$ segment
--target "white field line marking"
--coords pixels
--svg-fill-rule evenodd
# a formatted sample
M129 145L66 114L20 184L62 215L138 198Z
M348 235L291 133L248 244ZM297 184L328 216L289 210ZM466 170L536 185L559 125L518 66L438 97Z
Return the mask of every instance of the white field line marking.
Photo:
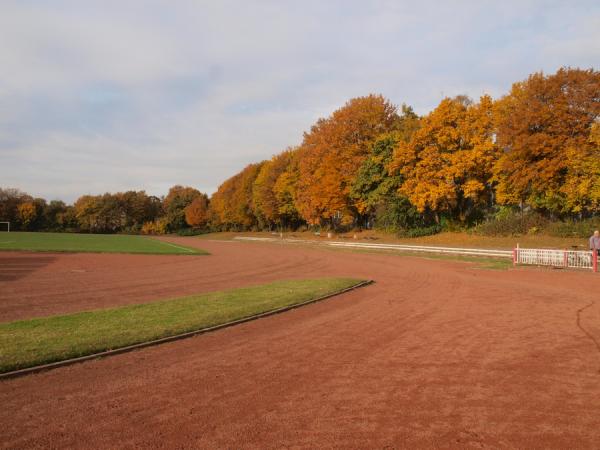
M192 253L195 253L195 251L191 249L184 247L179 246L175 244L173 244L169 242L163 241L158 241L161 242L164 244L169 245L176 248Z

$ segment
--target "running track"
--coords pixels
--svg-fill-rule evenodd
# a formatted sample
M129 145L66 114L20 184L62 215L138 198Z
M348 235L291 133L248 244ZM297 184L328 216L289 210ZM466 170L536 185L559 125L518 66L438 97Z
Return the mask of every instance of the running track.
M4 321L109 306L144 302L193 293L261 283L277 279L344 275L374 279L376 284L329 300L282 314L185 340L24 377L0 381L0 448L279 448L283 447L342 448L599 448L600 431L600 277L589 273L524 269L505 271L479 270L469 264L381 254L352 253L272 244L203 241L176 237L171 242L205 247L212 256L169 256L0 253L0 321Z

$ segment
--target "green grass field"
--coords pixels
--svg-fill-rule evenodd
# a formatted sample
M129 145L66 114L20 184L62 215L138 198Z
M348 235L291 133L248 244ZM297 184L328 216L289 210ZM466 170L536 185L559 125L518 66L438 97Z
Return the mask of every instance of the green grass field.
M138 305L4 323L0 323L0 373L92 354L222 324L279 308L301 303L356 285L360 280L345 278L327 278L314 280L280 281L260 286L216 292L181 298Z
M77 234L73 233L12 232L1 232L0 237L0 250L16 250L39 251L66 252L124 253L194 255L207 254L207 252L198 249L181 246L161 241L144 236L130 235Z

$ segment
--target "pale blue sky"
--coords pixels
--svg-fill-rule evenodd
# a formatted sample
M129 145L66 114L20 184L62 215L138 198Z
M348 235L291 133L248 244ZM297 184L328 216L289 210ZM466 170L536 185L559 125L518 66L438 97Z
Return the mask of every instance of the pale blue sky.
M537 71L553 72L561 66L600 69L600 3L596 1L456 1L452 2L354 1L50 1L0 0L0 187L17 187L37 196L73 201L78 195L137 189L161 196L173 184L186 184L211 194L221 182L251 162L264 159L302 140L302 133L319 117L327 115L353 97L379 92L398 105L405 103L426 114L445 96L467 94L475 98L487 92L495 98L507 92L511 84Z

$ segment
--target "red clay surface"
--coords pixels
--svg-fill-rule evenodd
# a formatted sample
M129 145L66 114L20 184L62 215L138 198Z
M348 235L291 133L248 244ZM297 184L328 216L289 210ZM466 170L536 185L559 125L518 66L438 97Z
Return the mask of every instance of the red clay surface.
M260 283L275 279L341 275L376 279L376 284L311 306L190 339L19 378L0 381L0 446L5 448L48 447L123 448L275 448L286 447L401 448L599 448L600 435L600 276L580 272L519 270L487 271L462 263L395 256L339 252L269 244L196 241L184 238L172 241L203 247L213 253L209 257L101 255L63 255L0 253L0 265L27 269L0 280L1 321L159 299L197 292Z

